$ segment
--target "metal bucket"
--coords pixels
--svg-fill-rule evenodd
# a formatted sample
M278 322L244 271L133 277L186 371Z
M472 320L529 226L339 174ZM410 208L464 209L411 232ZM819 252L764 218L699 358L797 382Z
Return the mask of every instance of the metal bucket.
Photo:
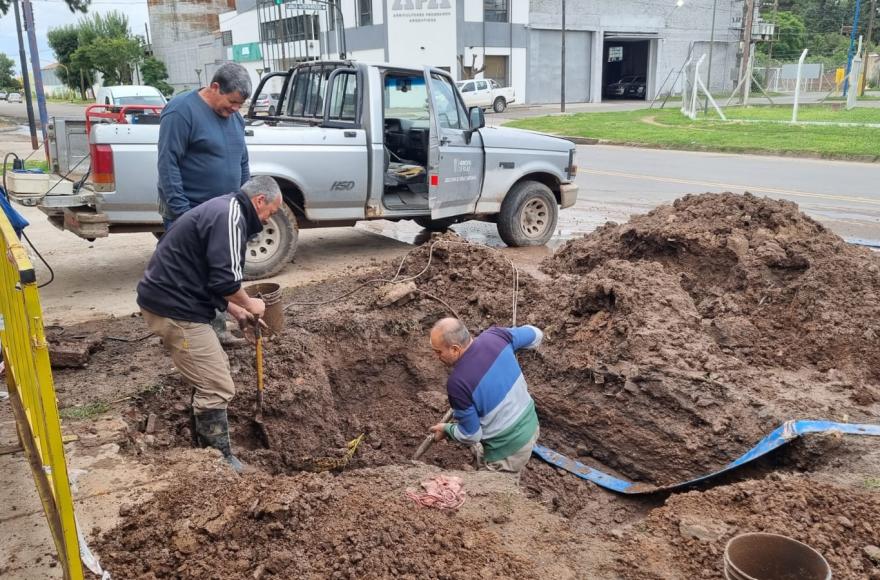
M727 544L724 554L724 575L727 580L830 580L832 575L830 567L824 557L810 546L785 536L767 533L747 533L732 538Z
M263 319L271 331L275 334L280 334L284 325L284 311L281 303L282 293L281 285L274 283L258 283L245 287L246 293L252 297L260 297L265 303L266 307L265 314Z

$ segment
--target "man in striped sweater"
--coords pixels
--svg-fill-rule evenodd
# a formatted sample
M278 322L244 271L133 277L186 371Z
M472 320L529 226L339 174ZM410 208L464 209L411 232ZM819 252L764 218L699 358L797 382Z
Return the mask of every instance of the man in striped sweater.
M444 318L435 324L430 334L431 347L441 361L452 368L447 384L448 397L456 423L437 423L431 429L437 441L447 438L471 446L476 458L478 468L519 474L528 461L539 434L539 426L534 402L528 392L527 384L514 353L522 348L535 349L540 345L544 333L533 325L509 328L491 327L473 340L463 321L453 318Z

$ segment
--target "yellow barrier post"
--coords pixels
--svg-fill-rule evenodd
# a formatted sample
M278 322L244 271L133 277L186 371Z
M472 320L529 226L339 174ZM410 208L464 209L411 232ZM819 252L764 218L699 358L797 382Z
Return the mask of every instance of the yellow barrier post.
M20 441L30 465L66 580L83 580L82 564L55 393L34 269L7 216L0 210L0 248L5 259L0 260L0 335L6 371L6 380Z

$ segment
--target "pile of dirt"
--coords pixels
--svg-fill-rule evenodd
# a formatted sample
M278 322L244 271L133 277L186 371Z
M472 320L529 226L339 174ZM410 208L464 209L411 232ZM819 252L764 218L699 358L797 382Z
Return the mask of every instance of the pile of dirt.
M632 528L623 535L613 576L635 580L677 578L722 578L722 562L725 545L733 536L748 532L764 532L785 535L807 544L821 553L829 563L836 579L880 579L880 550L877 546L878 526L875 514L880 513L880 495L874 492L816 482L800 476L785 476L774 474L765 479L748 481L701 492L693 492L672 496L663 507L655 510L636 528Z
M419 507L406 497L400 487L400 474L381 469L360 471L356 476L335 477L325 473L270 477L260 472L237 478L228 470L208 474L158 494L154 502L121 509L123 524L102 536L95 546L104 567L120 578L352 578L538 578L537 569L523 558L505 549L499 536L489 528L492 523Z
M634 478L666 484L715 469L732 460L785 420L796 418L871 420L871 406L880 399L880 295L880 259L868 250L851 246L797 210L795 204L747 195L707 194L688 196L621 225L608 224L581 239L569 242L542 266L551 279L526 308L529 320L547 331L540 357L524 357L526 373L537 401L546 442L570 453L585 445L583 453Z
M796 203L734 194L689 195L621 225L609 224L580 240L569 243L547 264L550 271L583 275L616 258L634 263L655 262L678 281L678 286L689 295L709 334L723 350L752 365L793 369L809 367L824 371L837 369L856 385L880 382L880 327L880 258L868 249L853 246L798 210Z

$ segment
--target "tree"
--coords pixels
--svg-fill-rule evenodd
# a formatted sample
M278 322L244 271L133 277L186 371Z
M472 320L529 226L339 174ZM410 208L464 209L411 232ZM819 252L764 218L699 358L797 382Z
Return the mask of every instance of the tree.
M90 4L92 0L64 0L71 12L85 12ZM12 0L0 0L0 16L5 15L12 5Z
M71 78L67 78L67 71L61 73L60 77L64 83L73 88L79 88L80 75L88 86L94 85L94 72L101 72L105 86L131 82L133 67L144 58L141 39L131 34L127 15L118 11L111 11L104 15L98 14L88 15L80 19L76 25L69 25L50 30L48 36L49 42L59 62L65 65L69 69Z
M66 66L57 68L56 73L60 80L69 87L80 92L82 98L86 99L85 88L94 85L94 78L92 69L87 67L82 69L73 64L72 56L79 47L78 37L80 32L76 25L67 25L49 30L47 36L48 42L54 53L58 62Z
M167 83L168 75L165 64L161 61L153 57L147 57L143 62L141 66L141 71L143 78L145 84L156 88L166 96L170 96L173 92L173 87Z
M132 82L132 65L142 59L142 48L140 42L135 38L116 37L116 38L97 37L89 43L77 49L71 57L72 63L78 68L91 68L100 72L103 76L103 86L123 84Z
M0 53L0 89L6 90L9 89L17 89L19 86L19 82L15 75L15 63L13 59L9 57L4 53Z
M807 41L805 24L801 17L791 12L781 11L775 15L771 14L764 16L764 20L775 23L775 39L773 43L772 54L778 60L789 60L796 59L804 49ZM769 47L769 43L759 43L759 53L767 54Z

